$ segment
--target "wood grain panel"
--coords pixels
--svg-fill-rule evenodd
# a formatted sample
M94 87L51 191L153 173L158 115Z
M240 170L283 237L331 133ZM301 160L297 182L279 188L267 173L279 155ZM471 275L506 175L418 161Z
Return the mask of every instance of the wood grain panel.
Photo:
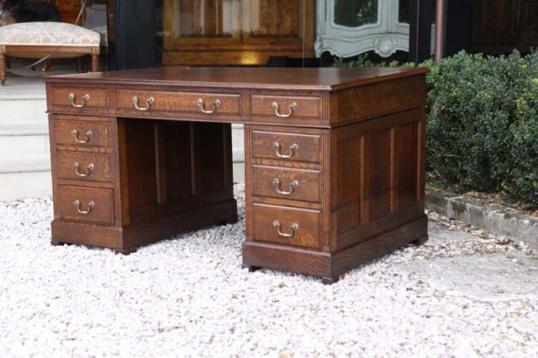
M426 88L423 74L420 76L400 79L397 81L391 81L368 84L354 88L331 93L331 123L338 124L366 119L419 107L424 105L425 101L425 94Z
M405 126L401 126L396 129L396 141L397 173L397 183L398 207L403 208L412 204L416 203L418 190L417 185L417 177L419 168L418 157L418 127L416 122Z
M110 225L114 223L113 189L105 189L73 186L59 185L58 190L57 197L59 213L59 218L63 220ZM85 211L90 210L91 202L94 202L93 206L88 214L82 214L77 211L75 201L79 201L81 210Z
M50 105L54 108L60 108L63 110L79 112L94 112L97 110L103 110L108 108L108 94L106 88L91 87L67 86L52 86L48 96ZM81 98L86 95L90 97L85 103L84 108L76 108L71 105L69 98L70 94L74 94L74 100L76 104L80 105L84 103Z
M54 124L55 143L58 145L64 145L80 147L92 147L96 146L103 147L107 147L111 146L111 126L108 121L98 120L92 120L93 117L84 117L84 120L76 119L81 117L61 116L53 116ZM78 143L75 139L75 137L83 141L87 141L87 143ZM76 131L78 134L74 136L73 131Z
M313 202L320 202L321 198L320 194L321 184L321 175L320 171L315 171L296 169L288 169L262 166L254 165L252 169L253 187L252 189L255 196L262 196L283 199L297 200ZM277 188L282 191L292 191L291 195L285 195L277 193ZM278 179L280 184L276 185L274 182L274 179ZM290 187L295 180L298 186Z
M334 203L336 210L338 233L342 232L354 227L360 223L360 202L361 198L360 195L362 182L361 173L363 162L363 157L362 146L363 134L350 139L340 141L337 145L337 170L336 195L336 199Z
M391 143L390 130L381 130L370 134L367 140L370 160L368 173L369 177L369 189L368 193L370 212L370 220L374 221L385 216L390 214L391 210L390 203L391 162Z
M124 111L140 112L135 109L133 101L133 97L138 97L140 107L146 107L146 100L152 96L154 99L154 103L150 105L150 109L146 112L168 112L191 113L203 114L201 109L197 103L201 98L204 102L204 110L215 110L215 114L207 114L208 117L215 117L221 114L241 116L241 96L238 94L234 94L194 92L176 92L143 90L118 89L117 92L117 110ZM219 106L215 108L211 105L217 101L221 102Z
M260 130L252 130L252 156L256 158L264 158L289 161L298 161L315 163L319 163L321 159L321 135L312 135L288 133L264 131ZM279 158L276 151L282 155L291 155L291 158L287 159ZM275 143L278 143L279 147L275 149Z
M170 202L176 200L192 195L192 168L191 137L191 124L182 122L176 123L166 123L159 123L162 127L162 136L163 144L162 144L165 166L165 174L167 198Z
M255 116L264 116L277 117L272 103L277 103L279 113L288 115L287 114L291 113L289 106L295 102L296 106L292 113L293 113L289 118L311 117L316 118L320 116L321 110L321 99L316 97L283 96L267 94L261 94L257 95L251 95L250 99L251 103L251 113Z
M418 124L423 118L423 109L419 108L339 127L334 130L331 138L332 146L331 173L331 212L333 229L336 233L335 248L337 250L355 245L388 229L401 225L422 215L419 193L421 176L423 144L419 139L423 136L423 127Z
M112 157L108 154L82 152L64 151L58 151L56 155L57 161L57 174L59 179L89 181L99 181L110 182L112 175Z
M151 121L135 120L130 120L126 126L126 152L127 157L123 158L127 163L129 194L129 203L130 215L133 217L144 214L144 209L148 210L157 205L157 181L156 172L155 141L154 125Z
M300 246L312 248L319 248L320 218L320 212L315 210L300 209L288 207L253 204L254 232L253 237L255 241L263 241L295 246ZM281 223L281 231L285 233L290 233L290 226L294 224L298 224L299 228L291 238L284 238L279 235L273 224L276 219Z
M229 188L232 184L231 174L232 169L229 165L231 160L231 127L229 124L199 123L193 123L193 139L194 143L193 147L195 156L193 161L194 167L196 189L194 193L201 193L214 191Z

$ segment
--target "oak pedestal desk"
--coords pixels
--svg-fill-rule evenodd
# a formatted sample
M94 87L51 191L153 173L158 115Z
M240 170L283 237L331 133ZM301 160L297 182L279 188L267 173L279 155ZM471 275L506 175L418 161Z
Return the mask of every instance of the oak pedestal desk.
M233 195L231 123L243 123L245 127L246 212L246 239L242 250L244 266L251 269L268 268L315 275L330 284L348 270L410 242L419 243L427 239L427 219L424 213L424 179L425 69L355 68L212 68L166 67L154 69L82 74L49 77L46 81L49 118L54 200L52 244L71 243L109 248L122 253L130 253L142 245L187 230L237 221L236 202Z

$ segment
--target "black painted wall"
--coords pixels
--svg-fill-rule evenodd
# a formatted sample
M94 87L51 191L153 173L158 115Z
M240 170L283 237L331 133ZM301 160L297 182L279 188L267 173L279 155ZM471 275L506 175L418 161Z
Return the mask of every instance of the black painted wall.
M162 0L118 0L114 2L115 33L113 53L113 64L115 69L129 69L153 67L160 66L161 62L160 57L160 43L158 35L159 30L162 26L160 22L162 18Z
M431 26L435 21L435 8L436 0L411 0L410 5L410 55L409 60L418 63L430 58L433 52L431 48ZM471 0L446 0L446 25L445 56L450 56L462 50L469 50L471 47L473 14Z
M434 20L434 6L435 0L410 0L410 32L409 61L419 63L431 57L431 26Z
M445 56L450 56L462 50L470 51L472 36L472 0L447 0L447 4L446 15L447 13L446 33Z

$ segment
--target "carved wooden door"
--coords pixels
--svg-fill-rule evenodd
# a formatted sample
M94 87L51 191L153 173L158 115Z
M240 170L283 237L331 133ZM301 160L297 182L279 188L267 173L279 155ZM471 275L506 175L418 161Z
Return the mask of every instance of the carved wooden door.
M318 56L327 51L341 57L351 57L365 52L372 51L383 57L388 57L398 50L409 51L409 0L317 0L317 36L315 48Z

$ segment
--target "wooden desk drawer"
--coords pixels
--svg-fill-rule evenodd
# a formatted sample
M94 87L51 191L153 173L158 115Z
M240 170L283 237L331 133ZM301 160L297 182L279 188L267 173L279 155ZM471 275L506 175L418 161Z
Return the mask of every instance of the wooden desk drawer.
M57 108L59 107L64 110L75 111L83 111L93 112L107 109L108 105L107 91L105 88L91 87L61 87L52 86L52 87L48 95L50 99L49 100L53 108Z
M318 97L283 96L258 94L260 95L251 95L251 112L253 116L266 116L281 119L286 119L303 118L316 119L320 117L321 111L321 99Z
M107 147L111 146L111 126L110 122L104 121L80 120L75 120L68 117L60 117L56 116L54 119L54 129L55 141L57 145L92 146Z
M320 193L321 175L319 171L308 170L290 169L278 168L254 165L252 169L252 182L254 195L277 198L295 200L314 202L320 202Z
M109 182L111 179L112 157L107 154L81 152L63 151L57 151L56 158L56 173L60 179L95 181L102 181Z
M259 204L253 204L253 239L256 241L274 242L282 244L300 246L312 248L319 248L320 226L320 212L316 210L299 209L290 207L274 206Z
M317 135L290 134L286 133L252 130L252 138L251 153L254 158L264 158L291 161L296 161L316 163L321 163L321 137Z
M223 115L240 117L241 113L241 96L237 94L205 93L189 92L175 92L135 90L118 89L117 94L117 109L124 110L140 113L165 112L170 112L194 114L198 114L209 117Z
M73 186L59 185L58 189L56 206L59 213L60 219L70 221L75 221L99 224L114 224L113 197L113 190Z

